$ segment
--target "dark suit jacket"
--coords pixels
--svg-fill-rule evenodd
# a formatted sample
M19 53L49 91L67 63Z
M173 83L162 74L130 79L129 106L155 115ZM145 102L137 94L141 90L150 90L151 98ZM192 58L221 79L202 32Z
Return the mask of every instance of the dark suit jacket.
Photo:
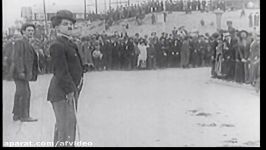
M14 59L14 63L15 65L13 75L14 79L20 79L30 81L35 81L37 80L38 68L38 60L37 55L34 49L27 39L23 37L23 38L16 41L15 42L14 48L15 52ZM25 78L18 77L20 73L24 73L25 74Z
M66 38L64 37L57 37L57 39L51 44L50 49L49 48L51 54L52 60L52 64L54 69L53 72L54 76L51 80L50 85L48 91L48 98L47 96L48 101L56 101L65 100L66 98L66 94L73 92L77 92L78 91L77 87L79 84L83 76L83 67L81 58L78 52L78 46Z

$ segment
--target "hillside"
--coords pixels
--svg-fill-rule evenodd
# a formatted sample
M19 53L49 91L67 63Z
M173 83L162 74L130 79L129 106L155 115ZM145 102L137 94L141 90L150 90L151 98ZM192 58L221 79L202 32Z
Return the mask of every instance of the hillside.
M159 35L162 32L166 32L170 33L174 26L178 27L185 26L189 31L197 29L201 33L212 33L216 31L216 17L214 13L208 13L192 12L192 14L186 14L183 12L171 12L173 13L168 13L167 18L167 23L158 23L154 25L151 24L151 14L146 15L143 21L143 25L137 25L134 18L125 19L120 21L115 25L111 26L107 33L112 34L114 31L125 32L125 31L129 33L129 35L134 35L137 31L142 35L148 34L149 36L152 31L156 31ZM222 17L222 28L225 29L227 28L226 23L227 20L233 20L233 26L239 29L244 29L250 31L254 30L248 26L249 24L248 16L251 12L255 13L261 11L258 9L250 9L245 11L247 16L240 18L240 14L241 10L238 10L229 12L225 12ZM83 28L82 33L83 36L90 34L98 33L102 33L104 30L104 21L97 21L88 26ZM201 18L205 22L205 26L200 26L200 22ZM129 29L125 29L122 25L129 24ZM162 13L156 13L158 19L160 14L161 16Z

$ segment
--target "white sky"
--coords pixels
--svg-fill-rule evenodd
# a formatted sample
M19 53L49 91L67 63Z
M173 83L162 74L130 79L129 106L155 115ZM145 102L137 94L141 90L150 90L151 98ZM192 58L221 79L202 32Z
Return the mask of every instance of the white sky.
M38 11L42 11L43 13L43 0L3 0L3 10L2 8L3 14L2 12L3 18L3 29L5 30L9 27L14 25L14 21L20 19L21 11L21 7L32 7L34 12L37 10ZM55 12L61 9L68 9L72 11L75 11L84 12L84 0L45 0L47 12ZM104 10L104 1L106 1L106 6L108 9L109 5L109 0L97 0L98 8L98 12L100 12ZM87 4L88 5L93 5L95 4L95 0L86 0ZM144 1L146 0L130 0L130 4ZM95 10L94 6L87 6L87 12L89 12L89 10ZM111 2L127 2L127 0L111 0ZM112 5L115 6L117 5Z

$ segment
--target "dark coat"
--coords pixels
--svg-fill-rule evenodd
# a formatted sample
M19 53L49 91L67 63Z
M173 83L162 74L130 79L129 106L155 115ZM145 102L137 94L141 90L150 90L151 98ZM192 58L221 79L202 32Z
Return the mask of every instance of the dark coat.
M82 59L83 64L89 63L93 63L92 58L92 51L89 44L86 42L82 44L82 46L81 50L82 50L80 54Z
M124 45L126 45L125 49L126 51L126 55L127 57L134 56L134 46L132 42L128 42Z
M237 43L238 44L236 40L235 39L231 39L231 40L230 44L228 41L225 41L226 46L228 49L229 50L224 50L223 55L224 53L224 59L227 60L234 61L235 59L235 55L237 47Z
M119 59L120 55L120 51L119 50L120 46L118 42L114 42L112 45L112 57L115 59Z
M250 46L250 56L249 57L251 62L256 62L260 57L260 45L257 41L253 41Z
M15 65L13 75L14 79L21 79L29 81L35 81L37 80L38 68L38 58L36 53L34 49L27 39L25 38L23 38L16 41L15 42L14 51L15 49L14 62ZM23 73L25 74L25 78L23 78L19 77L19 73L20 74Z
M51 55L52 59L52 63L54 68L53 72L54 76L52 77L48 91L48 98L47 96L48 101L56 101L65 100L66 98L66 94L73 92L77 92L78 91L77 87L80 83L81 80L83 76L83 67L81 58L78 52L78 49L76 45L65 37L57 37L57 38L51 45L49 50L50 50Z

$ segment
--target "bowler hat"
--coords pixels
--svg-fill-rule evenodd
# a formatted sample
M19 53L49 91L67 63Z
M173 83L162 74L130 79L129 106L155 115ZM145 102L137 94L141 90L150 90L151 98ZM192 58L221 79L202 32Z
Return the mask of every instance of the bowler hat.
M51 18L51 20L58 19L66 19L72 21L74 24L76 21L76 20L73 13L71 11L67 10L59 10L56 14L56 15Z
M34 28L35 30L35 25L31 23L24 23L21 28L20 32L22 33L22 31L26 30L26 28L30 26Z
M242 30L238 32L238 36L241 37L241 34L244 33L245 33L247 37L249 34L246 30Z

